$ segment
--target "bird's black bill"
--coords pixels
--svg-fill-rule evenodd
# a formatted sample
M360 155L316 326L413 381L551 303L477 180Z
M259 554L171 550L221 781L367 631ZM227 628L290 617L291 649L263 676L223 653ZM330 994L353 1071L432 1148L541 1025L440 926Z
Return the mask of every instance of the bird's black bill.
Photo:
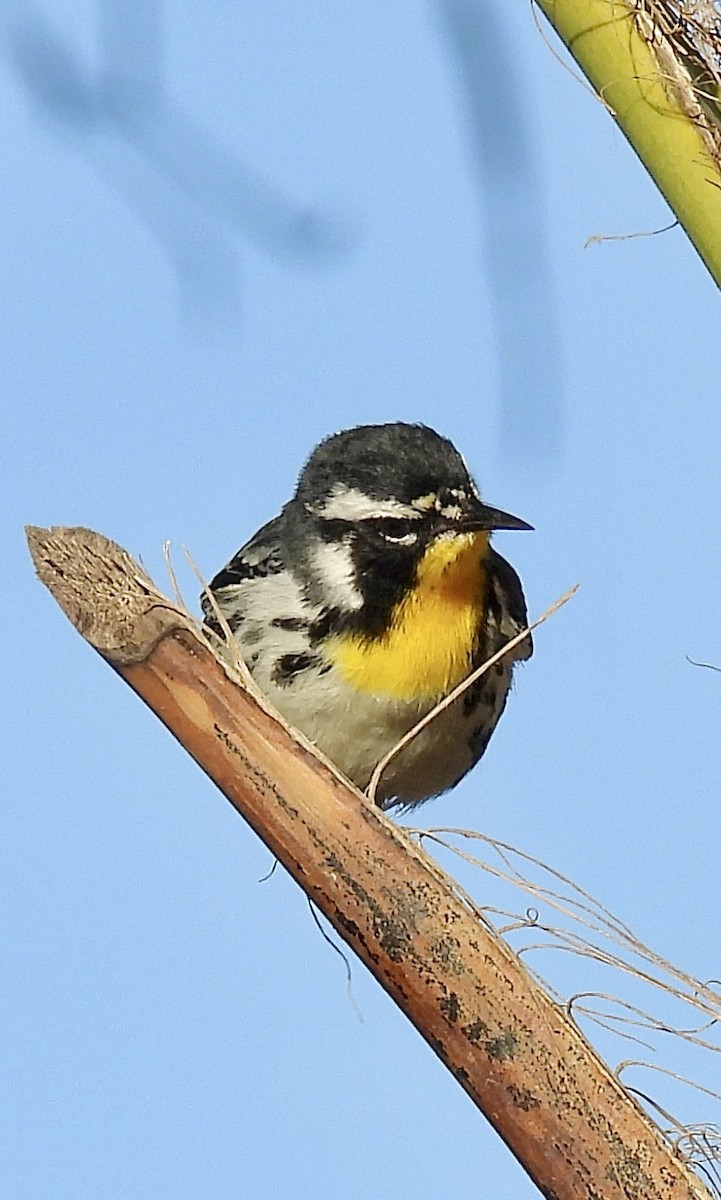
M486 505L482 503L478 503L465 515L461 517L460 524L464 530L482 530L486 531L497 530L522 530L529 531L533 530L533 526L513 515Z

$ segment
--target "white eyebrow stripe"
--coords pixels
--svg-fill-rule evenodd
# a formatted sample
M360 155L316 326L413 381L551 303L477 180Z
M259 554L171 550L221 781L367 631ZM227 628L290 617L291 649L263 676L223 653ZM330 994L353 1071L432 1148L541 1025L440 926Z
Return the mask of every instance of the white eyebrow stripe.
M307 506L309 511L325 520L340 520L353 521L387 517L410 519L419 518L423 515L411 506L392 498L385 500L379 500L368 496L358 489L350 488L343 484L335 484L330 493L321 504L314 506Z

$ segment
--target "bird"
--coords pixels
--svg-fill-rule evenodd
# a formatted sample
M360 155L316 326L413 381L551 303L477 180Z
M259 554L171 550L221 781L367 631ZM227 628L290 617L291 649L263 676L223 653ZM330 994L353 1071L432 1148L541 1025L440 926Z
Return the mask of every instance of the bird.
M367 788L377 764L407 732L470 673L527 628L526 602L517 572L489 543L494 530L532 530L525 521L484 503L461 455L450 440L423 423L392 422L357 426L329 436L317 445L300 473L295 493L278 516L258 530L215 576L201 598L207 632L221 655L225 623L258 688L290 724L298 729L360 790ZM455 786L481 758L506 704L515 664L532 656L533 646L530 632L441 712L387 764L372 797L380 808L409 810Z

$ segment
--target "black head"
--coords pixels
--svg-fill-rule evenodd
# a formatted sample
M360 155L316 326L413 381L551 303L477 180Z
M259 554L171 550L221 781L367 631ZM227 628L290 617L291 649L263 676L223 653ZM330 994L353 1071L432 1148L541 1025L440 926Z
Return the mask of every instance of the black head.
M425 425L397 423L361 426L327 437L314 451L299 479L297 495L306 505L314 506L342 488L360 493L371 500L395 499L405 504L436 491L441 487L472 490L473 486L462 458L450 441Z
M382 522L389 533L394 522L420 528L420 523L436 532L442 532L442 526L470 529L527 529L532 528L519 519L484 504L461 456L450 441L425 425L398 423L361 426L330 436L316 448L300 476L295 499L308 514L327 522Z
M293 502L287 508L287 527L293 544L287 550L307 581L314 598L320 601L335 594L339 607L368 619L373 611L381 629L388 610L408 586L429 545L443 535L500 529L530 529L524 521L483 504L462 458L450 441L424 425L397 423L357 427L329 437L317 447L302 472Z

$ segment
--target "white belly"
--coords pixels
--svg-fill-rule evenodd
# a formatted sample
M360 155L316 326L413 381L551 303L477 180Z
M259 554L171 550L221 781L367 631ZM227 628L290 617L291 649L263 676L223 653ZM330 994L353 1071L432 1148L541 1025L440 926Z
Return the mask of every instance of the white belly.
M324 673L312 668L298 674L282 687L272 679L274 656L261 656L252 671L259 686L288 721L303 732L360 790L366 789L377 763L433 705L428 701L416 703L354 690L334 668ZM493 668L476 685L445 710L390 762L379 784L376 798L383 808L398 803L410 806L446 790L459 781L481 756L503 710L510 685L510 672L504 665L502 675Z

